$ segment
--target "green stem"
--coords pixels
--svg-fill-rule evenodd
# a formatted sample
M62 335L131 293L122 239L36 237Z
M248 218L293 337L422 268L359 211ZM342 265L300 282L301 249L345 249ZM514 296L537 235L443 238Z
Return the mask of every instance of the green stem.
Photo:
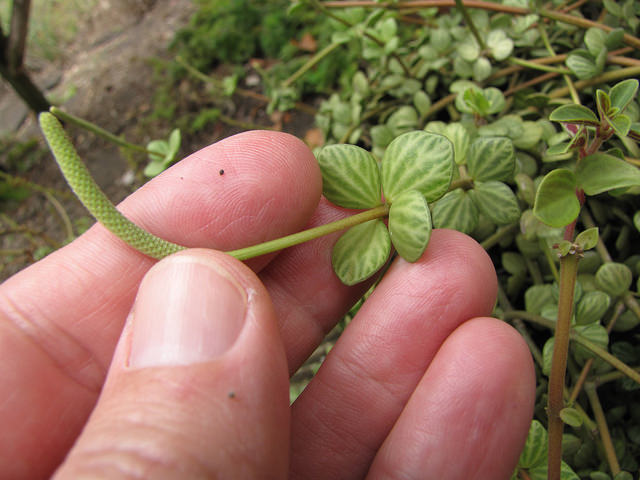
M508 61L514 64L531 69L533 69L548 72L563 74L569 74L572 72L570 70L565 68L559 67L554 67L535 62L530 61L514 57L511 57Z
M475 25L469 13L462 0L455 0L456 6L462 15L469 29L470 29L478 44L483 51L487 49L486 45Z
M563 78L565 81L568 90L574 103L578 105L581 104L578 93L574 84L570 76L569 77L570 70L563 72L558 72L563 74ZM547 50L553 58L556 54L556 53L552 46L545 28L543 24L539 22L538 29L544 44Z
M308 71L316 65L336 49L341 46L345 42L334 42L324 48L320 51L316 53L314 57L309 60L281 84L286 88L289 87L305 74Z
M612 366L631 379L640 384L640 372L627 365L616 357L597 345L587 339L575 331L571 331L570 336L571 340L575 341ZM514 311L505 311L503 315L505 319L519 318L545 327L553 330L557 327L555 322L544 317L524 311L512 310Z
M579 256L575 253L562 256L560 263L560 277L558 307L558 315L554 339L554 345L549 383L547 408L549 441L548 450L548 480L560 480L562 453L562 442L563 422L560 416L560 412L564 407L564 401L563 394L565 386L565 380L573 305L574 292Z
M481 246L486 250L488 250L492 247L498 243L504 238L509 235L510 235L516 231L519 225L514 223L515 224L506 225L499 228L491 235L485 239L481 242Z
M606 420L605 415L594 384L590 382L585 385L585 391L589 399L596 423L597 423L599 435L602 441L602 445L608 462L612 477L614 477L621 471L613 443Z
M576 90L581 90L587 87L599 84L604 84L628 78L631 78L640 76L640 66L636 66L634 67L630 67L609 71L587 80L578 81L574 83ZM549 98L554 99L563 97L570 93L569 87L564 87L553 91L548 94Z
M141 146L129 142L84 119L79 118L56 107L51 107L50 112L59 119L66 122L74 124L91 132L119 146L124 148L149 154L154 153Z
M375 219L387 216L390 208L386 205L380 206L343 219L280 238L253 246L226 252L228 254L240 260L243 260L270 253L314 239L332 233Z

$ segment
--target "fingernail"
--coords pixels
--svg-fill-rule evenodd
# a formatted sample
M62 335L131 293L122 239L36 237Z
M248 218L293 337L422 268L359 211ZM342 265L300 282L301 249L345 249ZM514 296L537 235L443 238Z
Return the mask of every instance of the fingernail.
M243 326L247 305L247 297L245 291L223 268L211 261L187 255L177 255L160 262L153 267L142 281L132 312L132 338L128 364L132 368L185 365L209 361L219 357L233 346Z

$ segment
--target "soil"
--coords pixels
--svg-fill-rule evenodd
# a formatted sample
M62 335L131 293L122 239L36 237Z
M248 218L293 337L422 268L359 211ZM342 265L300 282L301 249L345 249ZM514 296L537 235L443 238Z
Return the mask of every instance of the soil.
M173 126L165 122L147 120L153 107L156 76L151 59L172 59L168 45L178 29L185 25L195 8L191 0L99 0L94 10L82 21L83 25L62 59L45 65L34 72L34 78L50 99L61 99L73 90L74 94L60 106L67 111L92 122L134 143L143 145L153 138L165 138ZM67 237L64 224L52 201L45 194L35 193L26 200L0 205L0 228L3 232L0 247L4 253L26 251L3 256L0 281L31 263L38 246L64 243ZM79 129L69 129L73 142L94 176L110 198L117 203L138 187L145 180L131 172L145 162L144 158L126 159L116 146ZM303 137L314 121L310 114L297 113L292 116L269 116L264 113L264 104L254 99L234 98L226 113L236 120L285 130ZM50 154L44 153L36 157L28 171L17 174L38 185L67 193L55 196L73 222L83 218L90 223L82 206L68 194L67 187ZM7 136L24 141L35 137L45 147L34 118L6 86L0 85L0 136ZM204 134L184 135L180 153L184 156L204 146L242 130L219 123ZM0 169L16 174L11 165L0 165ZM12 228L20 233L6 235ZM199 103L190 99L191 108ZM260 85L251 87L260 92Z

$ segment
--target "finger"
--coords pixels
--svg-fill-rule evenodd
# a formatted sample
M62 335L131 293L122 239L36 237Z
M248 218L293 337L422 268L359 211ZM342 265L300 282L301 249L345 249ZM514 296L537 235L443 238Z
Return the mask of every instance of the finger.
M518 333L505 323L491 318L479 318L467 322L454 331L441 347L377 455L367 479L422 479L427 471L430 478L444 478L452 480L492 480L509 479L514 470L527 435L533 412L535 396L535 373L528 348Z
M55 478L285 478L288 466L289 439L288 386L285 358L269 296L255 275L244 265L220 253L203 250L192 250L172 256L153 267L142 282L132 313L118 347L103 393L83 433Z
M5 282L0 288L0 346L7 361L0 364L0 386L4 401L0 402L0 422L10 434L0 436L0 472L7 465L29 478L48 475L61 459L81 429L98 395L116 343L142 277L154 262L132 250L97 224L74 242ZM245 246L301 229L312 214L320 197L321 179L316 160L303 143L291 136L269 132L251 132L224 140L189 157L146 185L123 202L122 209L128 217L157 235L178 243L227 249ZM24 464L15 461L24 458Z
M434 231L427 251L418 262L410 264L400 259L395 261L380 284L365 303L332 350L315 377L292 407L292 478L360 478L365 475L373 458L429 364L444 341L459 325L471 318L489 314L495 301L496 279L491 260L477 243L465 235L452 231Z

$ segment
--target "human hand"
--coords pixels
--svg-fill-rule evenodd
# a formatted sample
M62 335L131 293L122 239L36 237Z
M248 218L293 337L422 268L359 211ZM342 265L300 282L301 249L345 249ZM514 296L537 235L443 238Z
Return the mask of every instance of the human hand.
M289 407L287 374L294 372L368 286L346 287L334 276L329 254L337 234L243 263L213 250L192 249L155 264L97 225L77 240L0 285L0 425L0 478L48 478L63 460L55 478L363 478L509 479L527 433L533 408L535 380L529 352L519 335L503 322L481 316L490 314L496 295L495 273L486 252L470 238L454 231L435 231L425 255L413 265L398 258L332 350L314 379L293 406ZM192 155L130 196L121 206L126 215L151 232L180 244L226 250L251 245L347 215L320 198L321 178L314 158L303 144L289 135L251 131L225 140Z

